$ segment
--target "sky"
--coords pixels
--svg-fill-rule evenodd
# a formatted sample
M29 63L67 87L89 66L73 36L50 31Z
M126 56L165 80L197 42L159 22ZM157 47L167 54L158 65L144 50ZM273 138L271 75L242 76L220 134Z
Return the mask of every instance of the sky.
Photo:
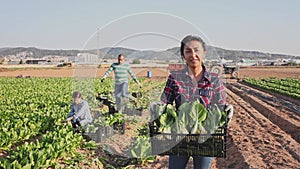
M226 49L241 50L251 50L269 53L286 54L300 56L300 0L294 0L214 0L210 1L194 0L154 0L150 1L136 0L119 1L114 0L12 0L0 0L0 48L9 47L35 47L45 49L86 49L108 47L125 47L140 50L163 50L181 45L180 40L186 35L191 34L201 36L207 44Z

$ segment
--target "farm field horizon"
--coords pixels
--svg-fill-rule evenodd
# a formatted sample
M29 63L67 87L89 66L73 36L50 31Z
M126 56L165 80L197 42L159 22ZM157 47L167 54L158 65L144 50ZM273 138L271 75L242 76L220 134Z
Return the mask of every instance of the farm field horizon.
M73 77L77 76L76 68L65 67L65 68L50 67L46 67L40 66L36 67L0 67L0 77L15 77L19 75L25 76L38 77ZM265 78L270 77L279 78L291 78L300 79L300 66L274 66L264 67L266 66L260 67L250 66L248 67L241 67L239 71L239 78ZM135 73L137 77L147 77L147 72L151 70L152 78L167 78L169 72L166 67L142 67L138 68L134 67L132 69L134 73ZM107 68L82 67L77 70L86 70L87 72L91 71L95 74L90 75L86 75L88 77L92 77L101 78L107 69ZM83 71L83 76L86 76ZM112 77L113 73L109 76Z

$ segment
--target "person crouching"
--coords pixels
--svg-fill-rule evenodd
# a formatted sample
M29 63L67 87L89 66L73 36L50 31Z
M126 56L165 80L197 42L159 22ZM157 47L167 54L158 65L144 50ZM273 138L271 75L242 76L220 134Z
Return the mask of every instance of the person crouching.
M72 96L73 100L73 101L70 112L68 113L66 121L71 121L72 127L74 128L75 132L80 132L79 128L81 127L79 126L85 125L89 123L92 123L92 119L93 120L90 112L90 108L87 101L85 101L82 97L81 93L77 91L75 91Z

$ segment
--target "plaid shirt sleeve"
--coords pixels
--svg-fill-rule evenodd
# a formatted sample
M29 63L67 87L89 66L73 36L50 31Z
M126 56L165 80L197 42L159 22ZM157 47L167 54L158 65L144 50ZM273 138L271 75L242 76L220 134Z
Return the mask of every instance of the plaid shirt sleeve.
M226 102L226 88L225 88L221 79L218 75L216 75L212 74L212 79L211 83L212 83L214 87L213 88L213 96L211 102L212 104L216 104L219 105L219 106L222 111Z
M167 104L173 104L173 102L175 99L174 93L172 87L172 86L174 82L173 76L170 74L166 83L166 85L161 96L161 101L162 101Z
M177 108L184 102L188 101L192 101L195 99L200 99L201 103L206 107L208 105L217 104L222 111L226 102L226 90L219 75L214 73L205 73L203 80L198 81L198 87L195 89L191 84L191 80L189 80L189 76L182 71L177 71L179 72L174 72L170 74L166 83L165 87L161 96L161 101L167 104L173 104L174 100Z

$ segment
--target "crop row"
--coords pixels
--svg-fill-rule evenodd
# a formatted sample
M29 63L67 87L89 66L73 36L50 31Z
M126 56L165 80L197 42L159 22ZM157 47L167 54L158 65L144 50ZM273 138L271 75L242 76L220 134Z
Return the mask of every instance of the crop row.
M0 158L0 168L42 168L53 167L57 168L59 158L70 159L75 158L77 149L83 147L87 144L81 136L73 133L71 125L63 126L60 121L64 120L70 108L71 98L72 91L77 90L82 92L84 99L88 101L92 109L97 108L97 101L95 96L99 93L105 92L110 94L111 99L114 99L112 94L113 88L113 82L111 78L103 82L98 79L52 78L0 78L0 152L4 150L7 154L4 158ZM130 92L142 92L144 97L140 101L143 107L147 107L150 99L157 96L153 95L154 90L161 90L162 85L160 83L146 82L146 79L140 79L143 85L142 89L132 82L130 84ZM155 86L161 86L156 89Z
M269 78L265 78L267 79L262 79L262 81L266 81L268 83L272 83L277 84L279 85L288 87L293 88L299 90L300 90L300 80L298 79L289 79L291 78L285 79L281 79Z
M244 79L244 82L266 89L272 91L278 92L278 93L293 97L299 99L300 99L300 80L294 79L277 79L271 78L258 80L256 79L246 78L248 79Z
M60 123L64 119L70 108L72 87L72 79L68 78L0 78L0 94L1 98L0 111L0 150L8 152L6 157L0 159L0 168L45 168L57 165L57 159L63 157L72 157L78 148L84 145L85 143L80 135L73 134L72 127L69 125L65 126Z

